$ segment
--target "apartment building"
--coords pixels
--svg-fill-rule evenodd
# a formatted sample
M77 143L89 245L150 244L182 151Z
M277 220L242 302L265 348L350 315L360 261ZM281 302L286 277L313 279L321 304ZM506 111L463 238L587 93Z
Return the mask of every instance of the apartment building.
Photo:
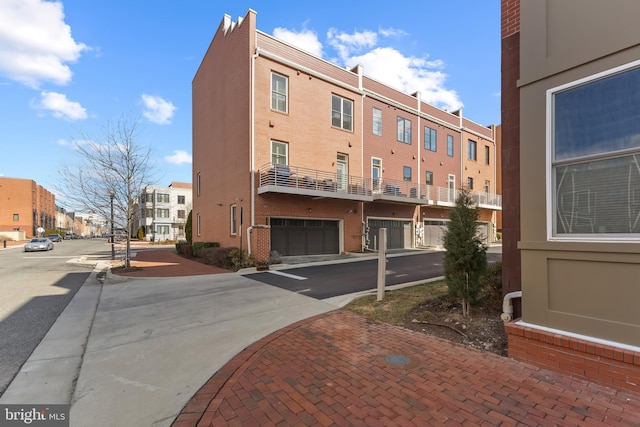
M505 209L503 219L503 287L508 291L521 289L521 307L516 307L516 320L507 324L510 357L610 386L638 391L640 382L640 314L634 303L640 299L640 141L640 36L636 23L638 4L636 0L618 0L614 5L596 0L502 0L503 137Z
M181 240L185 239L185 226L187 218L192 206L192 183L172 182L168 187L157 186L148 186L143 188L138 198L138 216L133 233L137 233L139 227L143 228L146 240L151 241Z
M52 229L56 227L55 195L34 181L25 179L0 177L0 232L18 232L23 231L26 237L37 236L37 228Z
M419 93L405 94L367 76L362 66L346 69L304 52L256 29L256 12L249 10L245 17L233 22L228 15L223 18L193 80L193 179L195 184L193 206L193 241L217 241L223 246L241 247L259 259L266 259L272 251L287 255L357 252L377 249L379 228L387 228L389 248L404 248L441 244L442 232L461 186L469 187L478 204L487 242L494 239L495 212L501 210L501 197L496 194L495 126L483 126L463 117L462 112L446 112L422 101ZM472 142L475 150L470 157Z

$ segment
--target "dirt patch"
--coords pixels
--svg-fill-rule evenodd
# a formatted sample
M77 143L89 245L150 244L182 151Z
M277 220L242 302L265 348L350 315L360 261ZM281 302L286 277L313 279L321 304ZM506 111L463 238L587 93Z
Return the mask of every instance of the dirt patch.
M447 295L430 298L410 311L404 318L403 326L409 329L445 339L484 351L488 351L503 356L507 356L507 336L505 332L504 324L500 318L502 308L500 295L484 295L477 306L472 308L471 317L465 319L462 315L462 309L459 302Z
M130 273L135 272L142 271L142 267L130 266L132 267L127 267L121 266L123 267L116 267L111 269L111 270L113 274Z

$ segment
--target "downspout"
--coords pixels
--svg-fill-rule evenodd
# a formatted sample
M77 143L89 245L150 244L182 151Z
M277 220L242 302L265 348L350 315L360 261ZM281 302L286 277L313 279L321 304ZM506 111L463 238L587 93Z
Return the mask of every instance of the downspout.
M417 91L415 94L417 99L418 120L417 139L417 179L418 197L420 197L421 192L420 190L422 177L421 172L421 160L422 146L420 138L423 134L421 120L422 116L421 111L421 92ZM418 205L417 223L413 224L412 231L413 248L416 248L417 244L416 231L418 225L422 225L421 215L422 213L422 209L421 205Z
M366 93L363 89L363 66L359 63L357 67L358 81L358 88L361 92L361 118L360 122L361 130L361 173L363 180L366 175L365 170L365 160L364 156L365 151L364 122L364 114ZM362 234L361 239L361 252L365 253L366 241L365 229L366 225L364 221L364 202L360 202L360 211L362 227L361 230ZM370 168L370 164L368 161L367 163Z
M251 161L251 195L250 199L251 207L251 216L250 225L247 229L247 251L248 255L251 255L251 243L250 234L255 224L255 61L259 55L257 48L251 58L251 119L250 139Z
M506 294L503 299L503 312L501 315L501 319L506 323L511 321L513 317L513 312L514 312L512 303L512 299L517 298L522 298L522 291L515 291Z

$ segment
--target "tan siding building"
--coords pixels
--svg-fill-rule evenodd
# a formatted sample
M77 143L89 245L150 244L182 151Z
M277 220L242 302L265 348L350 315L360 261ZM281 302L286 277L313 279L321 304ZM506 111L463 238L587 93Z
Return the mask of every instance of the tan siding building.
M256 30L256 13L251 10L235 23L225 15L193 80L193 105L194 241L217 241L223 246L241 247L260 260L268 258L272 251L287 255L357 252L376 249L378 229L384 227L389 230L388 244L392 249L440 244L439 231L446 220L462 179L464 133L471 132L493 147L493 129L468 122L456 115L422 102L419 94L405 94L365 76L361 66L348 70L309 54ZM492 205L482 205L484 222L491 223L495 211L501 209L499 197L491 197ZM428 242L425 238L426 226L437 228ZM491 187L495 193L496 184L492 180Z
M503 90L507 81L508 96L503 101L503 165L505 193L518 190L507 198L503 221L504 237L505 289L513 289L515 268L506 263L515 257L521 259L521 318L507 325L510 357L618 388L640 391L640 313L634 303L640 299L640 103L640 34L637 30L638 2L634 0L616 0L615 5L597 0L503 1ZM506 189L515 167L519 169L519 186ZM518 202L519 218L512 216L511 206ZM517 240L517 249L505 244ZM507 157L518 151L519 159Z

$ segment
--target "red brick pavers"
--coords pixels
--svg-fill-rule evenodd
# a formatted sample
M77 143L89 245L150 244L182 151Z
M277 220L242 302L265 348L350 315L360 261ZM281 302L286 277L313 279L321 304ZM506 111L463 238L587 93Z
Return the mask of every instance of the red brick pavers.
M117 274L121 276L136 277L175 277L228 273L231 271L202 263L182 257L176 254L173 249L147 249L137 250L132 247L132 252L135 252L135 257L132 257L131 262L132 266L141 268L142 270L126 272L118 272Z
M475 426L600 426L609 425L640 426L640 393L616 391L443 340L366 319L342 310L338 310L299 322L272 334L250 346L218 371L193 397L173 423L174 427L199 426L428 426L432 425ZM392 364L387 360L389 355L400 355L411 359L407 365Z

